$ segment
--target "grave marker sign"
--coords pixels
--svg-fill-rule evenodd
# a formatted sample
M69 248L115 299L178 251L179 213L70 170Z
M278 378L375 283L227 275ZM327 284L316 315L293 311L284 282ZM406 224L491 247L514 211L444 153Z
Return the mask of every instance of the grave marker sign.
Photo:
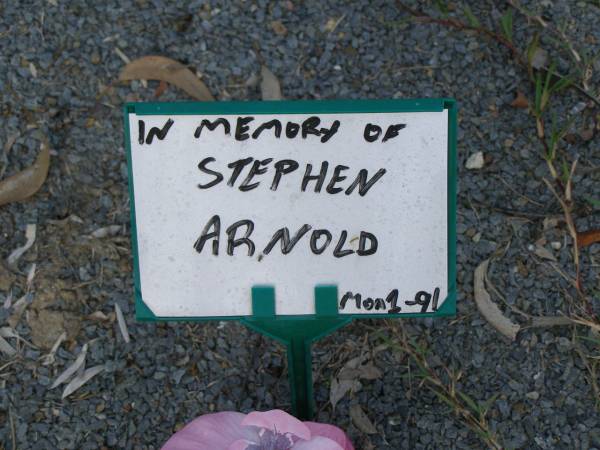
M296 338L305 343L296 347L297 371L306 371L308 342L357 317L450 316L455 312L456 109L453 99L427 99L419 100L168 103L132 103L125 106L125 129L129 172L136 307L139 320L178 320L237 319L290 345L290 369L293 373L292 341ZM301 415L310 415L310 400L308 406Z

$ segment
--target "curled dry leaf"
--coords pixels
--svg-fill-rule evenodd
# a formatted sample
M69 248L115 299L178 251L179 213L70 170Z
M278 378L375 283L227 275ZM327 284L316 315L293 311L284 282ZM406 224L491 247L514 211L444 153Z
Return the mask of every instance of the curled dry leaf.
M64 399L71 394L81 387L86 383L92 378L101 372L105 369L105 365L97 365L84 371L76 376L65 388L62 394L62 399Z
M261 84L262 100L282 100L282 95L281 90L280 83L278 79L266 66L262 66L261 71Z
M32 246L35 241L36 237L36 224L27 224L25 234L26 242L23 246L16 249L8 256L7 260L8 266L14 266L24 253Z
M516 98L512 101L510 105L513 107L518 108L528 108L528 101L524 94L520 91L517 91L517 93Z
M476 304L478 309L484 318L498 331L505 336L512 340L515 339L520 329L519 325L514 323L502 313L496 304L492 302L491 298L485 287L485 279L489 263L489 259L485 259L476 269L474 275L474 295Z
M172 59L161 56L145 56L128 63L121 72L119 76L119 81L127 81L137 79L159 80L164 81L178 87L194 98L201 101L214 101L214 98L204 83L184 65Z
M46 143L42 142L40 150L34 163L30 166L22 171L11 176L0 182L0 206L11 202L24 200L37 192L44 182L48 173L50 157L49 147Z
M377 430L366 414L358 404L355 404L350 407L350 416L355 426L361 431L366 434L376 434Z

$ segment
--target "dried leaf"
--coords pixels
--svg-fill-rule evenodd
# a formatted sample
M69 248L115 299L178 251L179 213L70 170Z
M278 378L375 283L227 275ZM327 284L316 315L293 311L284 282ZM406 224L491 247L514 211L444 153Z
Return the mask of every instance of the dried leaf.
M376 434L377 432L376 428L362 409L359 404L355 404L350 407L349 413L353 423L359 430L366 434Z
M516 98L512 101L510 105L513 107L518 108L528 108L528 101L524 94L520 91L517 91L517 93Z
M0 351L5 354L9 357L11 357L16 354L16 350L1 336L0 337Z
M124 319L122 311L118 303L115 303L115 311L120 331L126 343L130 343L130 338L127 327L125 319Z
M582 247L588 246L594 243L600 242L600 229L590 230L591 231L577 233L577 246Z
M27 279L27 288L30 289L32 288L34 278L35 278L37 264L33 263L28 270Z
M15 134L10 136L9 136L3 147L3 152L2 156L3 164L2 168L0 170L0 178L4 176L4 174L8 166L8 154L19 136L19 134Z
M381 378L382 372L375 366L371 363L368 363L355 368L347 367L342 368L338 376L340 380L354 380L362 378L368 380L372 380Z
M549 250L542 246L537 245L534 250L535 254L539 257L543 259L554 261L557 262L556 258L553 253Z
M91 237L96 238L103 238L116 235L121 229L121 225L110 225L110 226L99 228L94 231L90 234Z
M11 327L15 328L19 322L21 317L27 306L30 302L32 298L31 292L19 298L12 306L12 312L9 318L8 317L8 322Z
M55 361L55 355L60 345L67 337L67 336L66 332L63 332L57 339L49 353L45 355L40 359L42 363L42 365L50 365L54 363Z
M278 79L266 66L262 66L261 71L261 84L262 100L282 100L281 87Z
M332 406L333 411L338 403L348 392L355 392L359 390L362 386L356 379L348 380L339 380L333 376L330 388L330 393L329 400Z
M83 347L73 364L60 374L59 376L50 387L51 390L68 380L72 376L84 365L88 347L87 342Z
M0 182L0 206L11 202L24 200L37 192L44 182L47 176L48 172L50 157L49 147L46 143L42 142L40 150L34 163L30 166L22 171L11 176Z
M91 368L87 369L82 373L73 378L65 388L62 394L62 399L64 399L81 387L86 383L92 378L101 372L105 369L105 365L98 365Z
M272 21L271 23L271 27L276 34L280 36L286 36L288 32L288 31L284 24L280 21Z
M16 249L11 253L7 259L8 266L14 266L24 253L32 246L35 241L36 237L36 224L27 224L25 233L26 241L25 245Z
M178 87L194 98L201 101L214 101L214 98L204 83L184 65L170 58L159 56L147 56L137 59L126 65L124 69L120 72L119 80L124 81L139 79L161 80Z
M101 311L95 311L87 316L89 320L105 321L109 320L109 317Z
M489 259L485 259L476 269L474 275L474 295L476 304L478 309L484 318L499 332L513 341L521 327L517 324L513 323L510 319L504 316L496 304L492 302L491 298L485 287L485 279L489 263Z

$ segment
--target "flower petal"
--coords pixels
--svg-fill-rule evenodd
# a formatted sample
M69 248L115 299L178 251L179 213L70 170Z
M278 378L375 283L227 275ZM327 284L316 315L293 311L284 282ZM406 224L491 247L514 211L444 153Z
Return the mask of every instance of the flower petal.
M253 443L245 439L239 439L241 440L237 440L230 445L227 450L245 450L247 449L249 445L253 444Z
M258 441L258 435L255 429L242 426L242 422L245 417L244 414L236 412L220 412L222 413L207 414L195 419L174 435L163 445L162 450L228 450L229 446L234 442L241 439L246 439L250 441Z
M260 428L265 428L281 434L291 433L301 439L310 441L311 435L309 428L296 418L281 410L270 410L272 411L260 412L251 412L242 420L242 425L247 426L256 426Z
M333 440L322 436L317 436L309 441L300 441L295 444L292 448L292 450L343 450L345 449Z
M303 422L310 430L313 437L320 436L328 438L334 441L341 446L342 450L355 450L351 442L347 436L344 431L337 427L332 425L314 422Z

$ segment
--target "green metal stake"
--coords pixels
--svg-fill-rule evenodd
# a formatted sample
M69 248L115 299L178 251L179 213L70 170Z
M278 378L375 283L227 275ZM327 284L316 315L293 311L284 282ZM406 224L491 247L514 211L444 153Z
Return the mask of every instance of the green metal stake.
M314 414L314 404L312 384L312 363L311 346L314 341L329 334L350 322L352 318L338 315L337 300L338 302L337 286L315 286L315 316L301 316L293 318L283 316L279 318L275 313L275 291L273 286L257 286L252 288L252 297L253 315L241 320L245 325L286 345L287 349L289 375L292 400L292 409L295 416L303 420L312 419Z

